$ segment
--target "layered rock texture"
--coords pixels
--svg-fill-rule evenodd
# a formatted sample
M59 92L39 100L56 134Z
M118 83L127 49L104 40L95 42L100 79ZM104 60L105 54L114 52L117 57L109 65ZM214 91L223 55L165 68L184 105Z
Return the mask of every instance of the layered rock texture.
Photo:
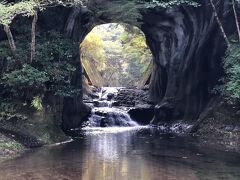
M225 44L218 26L214 18L212 10L207 0L201 2L201 6L196 8L187 6L181 6L165 10L160 8L157 8L144 12L143 17L144 24L142 25L142 29L146 36L148 44L153 54L154 67L152 72L152 76L150 84L150 88L152 99L156 102L155 117L152 123L157 124L162 121L184 120L191 122L197 119L212 97L211 90L217 82L222 73L221 64L221 58L224 54L225 48ZM225 14L226 10L230 8L227 1L222 1L218 8L218 13L223 23L228 22L227 27L225 23L226 30L230 32L233 27L230 27L232 20L227 16L231 14Z

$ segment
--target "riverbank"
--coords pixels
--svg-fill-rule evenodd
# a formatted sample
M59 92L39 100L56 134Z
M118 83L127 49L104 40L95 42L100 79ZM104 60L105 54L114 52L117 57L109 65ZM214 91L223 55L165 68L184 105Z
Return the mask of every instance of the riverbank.
M72 138L65 135L60 126L61 113L56 112L49 106L45 106L41 111L31 110L22 109L22 111L14 114L4 113L0 113L0 159L6 159L10 158L15 157L23 152L28 149L34 148L57 143L67 141Z
M22 153L26 150L24 146L20 143L16 141L11 138L9 138L4 135L0 133L0 162L5 160L8 159L16 157Z
M214 105L214 107L202 121L199 125L197 129L193 134L193 135L198 137L200 141L200 143L207 146L211 146L217 149L226 150L236 151L240 152L240 111L239 107L234 106L227 104L224 100L220 99Z
M31 111L31 113L23 113L13 116L0 118L0 159L7 159L18 155L30 148L40 147L44 145L48 145L68 141L70 138L64 134L60 127L60 121L61 117L56 117L56 114L62 114L59 112L57 113L45 107L42 111ZM228 105L222 100L217 99L210 107L208 107L204 117L200 117L200 122L196 130L189 135L185 134L183 136L192 136L197 137L199 146L204 147L206 146L214 149L240 152L240 116L239 109L233 106ZM120 89L118 93L111 96L113 103L117 107L123 106L130 110L128 112L132 119L137 121L141 125L149 124L154 113L153 103L148 98L148 89L140 89L136 90L132 89ZM97 103L91 99L88 99L88 103L91 100L93 104ZM97 96L96 91L94 96Z

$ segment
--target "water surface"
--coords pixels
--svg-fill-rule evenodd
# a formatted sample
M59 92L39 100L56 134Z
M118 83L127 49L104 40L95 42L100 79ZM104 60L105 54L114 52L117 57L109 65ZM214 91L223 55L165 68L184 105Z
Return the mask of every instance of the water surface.
M0 165L0 179L3 180L89 180L213 180L217 179L232 180L240 180L240 154L231 152L217 151L199 146L196 139L179 137L172 135L162 135L157 131L148 128L132 127L123 127L113 128L90 128L85 135L72 142L58 146L40 148L30 151L15 159L4 162Z

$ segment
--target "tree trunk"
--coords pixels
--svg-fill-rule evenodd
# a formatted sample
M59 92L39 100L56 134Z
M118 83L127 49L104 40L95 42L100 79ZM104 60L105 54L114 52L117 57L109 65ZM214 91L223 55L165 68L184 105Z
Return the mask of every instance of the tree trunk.
M8 25L4 25L4 30L7 35L7 36L9 43L11 51L14 57L16 56L16 47L12 33L9 26Z
M216 7L215 6L213 2L213 0L209 0L211 4L213 11L215 17L220 29L225 41L227 44L227 46L230 46L230 43L224 29L222 24L217 13Z
M37 12L35 12L33 18L32 24L31 37L32 41L31 39L31 53L30 58L30 62L31 64L33 60L35 55L36 47L36 24L38 19L38 15Z
M238 20L237 12L236 11L235 0L232 0L233 11L234 13L235 21L237 29L239 41L240 43L240 30Z

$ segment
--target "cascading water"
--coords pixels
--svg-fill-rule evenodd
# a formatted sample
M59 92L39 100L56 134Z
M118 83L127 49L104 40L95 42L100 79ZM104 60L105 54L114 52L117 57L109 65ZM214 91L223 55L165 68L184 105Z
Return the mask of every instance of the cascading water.
M118 93L118 88L112 87L103 87L98 94L99 94L99 98L95 100L94 101L95 106L92 111L91 117L89 117L89 121L84 125L89 128L90 127L131 127L138 126L138 123L132 120L126 111L123 110L119 108L112 107L113 101L114 96Z

